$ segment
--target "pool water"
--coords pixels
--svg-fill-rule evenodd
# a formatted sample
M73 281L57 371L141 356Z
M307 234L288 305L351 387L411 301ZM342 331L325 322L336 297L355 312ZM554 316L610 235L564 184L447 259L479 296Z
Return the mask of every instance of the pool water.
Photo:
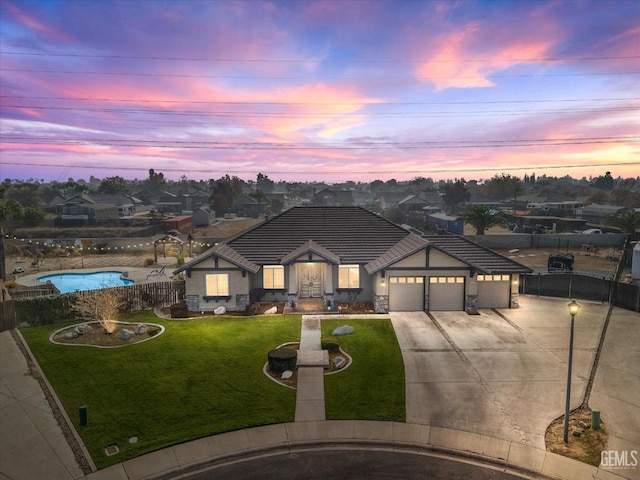
M44 276L37 279L40 282L44 282L51 281L58 289L62 293L68 293L76 291L92 290L113 287L130 285L134 283L132 280L121 278L123 272L115 271L104 271L106 272L82 273L70 273L56 274Z

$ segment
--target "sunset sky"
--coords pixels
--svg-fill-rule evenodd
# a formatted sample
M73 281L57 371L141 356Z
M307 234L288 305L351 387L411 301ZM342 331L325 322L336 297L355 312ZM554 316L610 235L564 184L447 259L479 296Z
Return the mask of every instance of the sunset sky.
M168 0L0 0L0 178L58 180L116 176L145 179L151 167L171 179L216 179L228 173L250 181L260 172L277 181L407 180L415 177L487 179L497 174L589 177L611 172L615 178L640 176L640 2L636 0L496 1L432 0Z

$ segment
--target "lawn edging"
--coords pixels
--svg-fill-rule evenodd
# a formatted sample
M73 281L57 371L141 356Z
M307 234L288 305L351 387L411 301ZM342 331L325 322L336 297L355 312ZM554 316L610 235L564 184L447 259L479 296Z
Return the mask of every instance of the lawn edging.
M328 420L277 424L229 432L176 445L111 466L87 476L87 480L167 479L215 468L268 455L287 454L301 452L352 449L356 450L391 451L399 453L440 456L444 455L455 461L470 463L480 462L491 468L511 473L529 475L533 474L560 480L577 480L587 478L598 480L622 480L623 476L543 450L516 442L479 434L433 426L392 422L345 420Z

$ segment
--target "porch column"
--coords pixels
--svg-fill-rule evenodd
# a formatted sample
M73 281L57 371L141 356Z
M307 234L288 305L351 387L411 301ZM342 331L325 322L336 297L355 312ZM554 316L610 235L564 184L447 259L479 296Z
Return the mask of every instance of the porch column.
M334 289L333 284L333 265L328 263L326 264L325 265L325 280L324 293L333 293Z
M297 283L297 272L296 263L291 263L287 267L289 274L288 290L289 294L298 294Z

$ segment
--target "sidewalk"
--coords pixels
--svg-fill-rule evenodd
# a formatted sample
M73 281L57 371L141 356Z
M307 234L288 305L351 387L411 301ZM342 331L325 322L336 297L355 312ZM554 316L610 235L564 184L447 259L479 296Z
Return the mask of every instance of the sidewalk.
M25 358L8 330L0 334L0 426L0 478L33 480L31 479L72 480L85 478L65 437L55 418L38 381L34 378Z

